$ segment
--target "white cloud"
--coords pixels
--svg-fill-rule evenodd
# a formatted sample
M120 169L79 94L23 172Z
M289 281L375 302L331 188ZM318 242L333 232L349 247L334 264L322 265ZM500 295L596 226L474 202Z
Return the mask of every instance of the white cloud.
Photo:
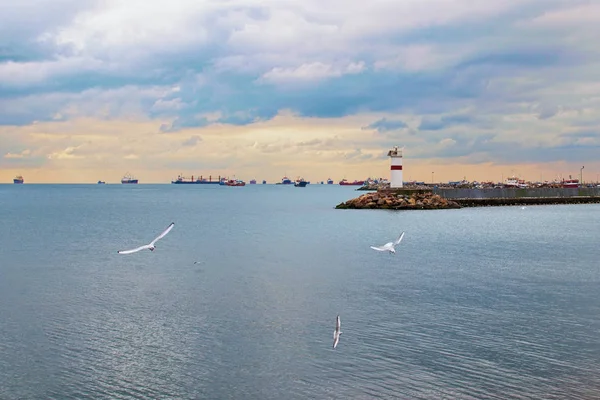
M0 64L0 85L13 86L25 86L42 82L52 78L63 77L74 74L114 70L113 67L101 61L88 58L76 57L60 57L51 61L29 62L20 62L8 61Z
M135 57L155 49L167 49L205 42L207 33L203 25L196 23L201 16L216 8L211 1L176 0L147 2L142 0L109 0L98 4L98 6L78 14L69 25L60 27L44 35L39 40L46 41L52 40L58 45L67 45L80 54L103 55L110 58L127 57Z
M82 155L76 154L76 150L81 147L81 145L79 146L70 146L62 150L55 152L52 153L47 156L48 159L53 160L75 159L79 159L84 158Z
M361 61L359 62L351 62L344 66L335 66L318 62L304 64L296 68L284 68L276 67L261 76L261 81L270 83L303 82L310 82L350 74L359 74L365 70L365 63Z
M31 151L30 149L26 149L19 153L6 153L4 156L4 158L11 159L19 159L28 157L31 155Z

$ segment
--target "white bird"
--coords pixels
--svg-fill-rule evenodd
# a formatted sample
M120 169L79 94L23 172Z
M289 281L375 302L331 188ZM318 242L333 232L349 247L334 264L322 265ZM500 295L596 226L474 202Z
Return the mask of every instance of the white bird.
M389 242L384 245L379 247L371 246L370 247L375 250L380 251L388 251L391 253L395 253L395 246L399 244L402 240L404 235L404 232L402 232L398 239L394 242Z
M333 349L335 349L339 341L340 337L340 336L342 333L340 329L341 329L341 325L340 316L338 315L336 319L336 327L333 334L334 341L333 342Z
M155 247L156 249L155 243L162 238L167 235L174 225L173 221L160 235L147 245L144 245L134 249L118 251L119 254L129 254L137 252L145 249L149 249L150 251L154 251Z

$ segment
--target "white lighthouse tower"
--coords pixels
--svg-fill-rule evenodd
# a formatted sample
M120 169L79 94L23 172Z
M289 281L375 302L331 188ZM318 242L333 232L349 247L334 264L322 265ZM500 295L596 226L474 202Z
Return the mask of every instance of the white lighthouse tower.
M403 188L403 177L402 154L402 150L395 146L393 149L389 150L388 155L391 159L391 164L390 168L391 172L391 179L390 188Z

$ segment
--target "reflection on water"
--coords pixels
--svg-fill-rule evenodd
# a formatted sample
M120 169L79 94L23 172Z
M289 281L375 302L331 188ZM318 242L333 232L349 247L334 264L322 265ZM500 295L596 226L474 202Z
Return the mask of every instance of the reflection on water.
M310 185L305 188L254 185L243 188L159 186L122 187L118 185L65 186L31 185L20 187L0 186L2 228L0 254L0 399L150 398L219 399L332 398L481 399L486 398L587 399L600 397L599 284L596 243L600 233L599 205L516 207L406 212L334 210L334 205L357 195L350 187ZM157 250L123 256L115 254L117 249L148 242L171 220L177 223L172 232L158 243ZM406 234L395 255L368 249L394 238L402 229ZM343 335L336 350L331 349L336 314L341 314Z

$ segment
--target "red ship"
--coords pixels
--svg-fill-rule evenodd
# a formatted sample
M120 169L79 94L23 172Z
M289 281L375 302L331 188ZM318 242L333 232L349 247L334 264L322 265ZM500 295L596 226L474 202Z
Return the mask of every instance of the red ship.
M236 180L230 179L224 184L227 186L245 186L245 182L241 180Z
M357 185L355 186L360 186L364 185L365 180L360 181L356 181L356 180L352 182L348 182L346 179L342 179L339 183L339 185L346 186L352 186Z

